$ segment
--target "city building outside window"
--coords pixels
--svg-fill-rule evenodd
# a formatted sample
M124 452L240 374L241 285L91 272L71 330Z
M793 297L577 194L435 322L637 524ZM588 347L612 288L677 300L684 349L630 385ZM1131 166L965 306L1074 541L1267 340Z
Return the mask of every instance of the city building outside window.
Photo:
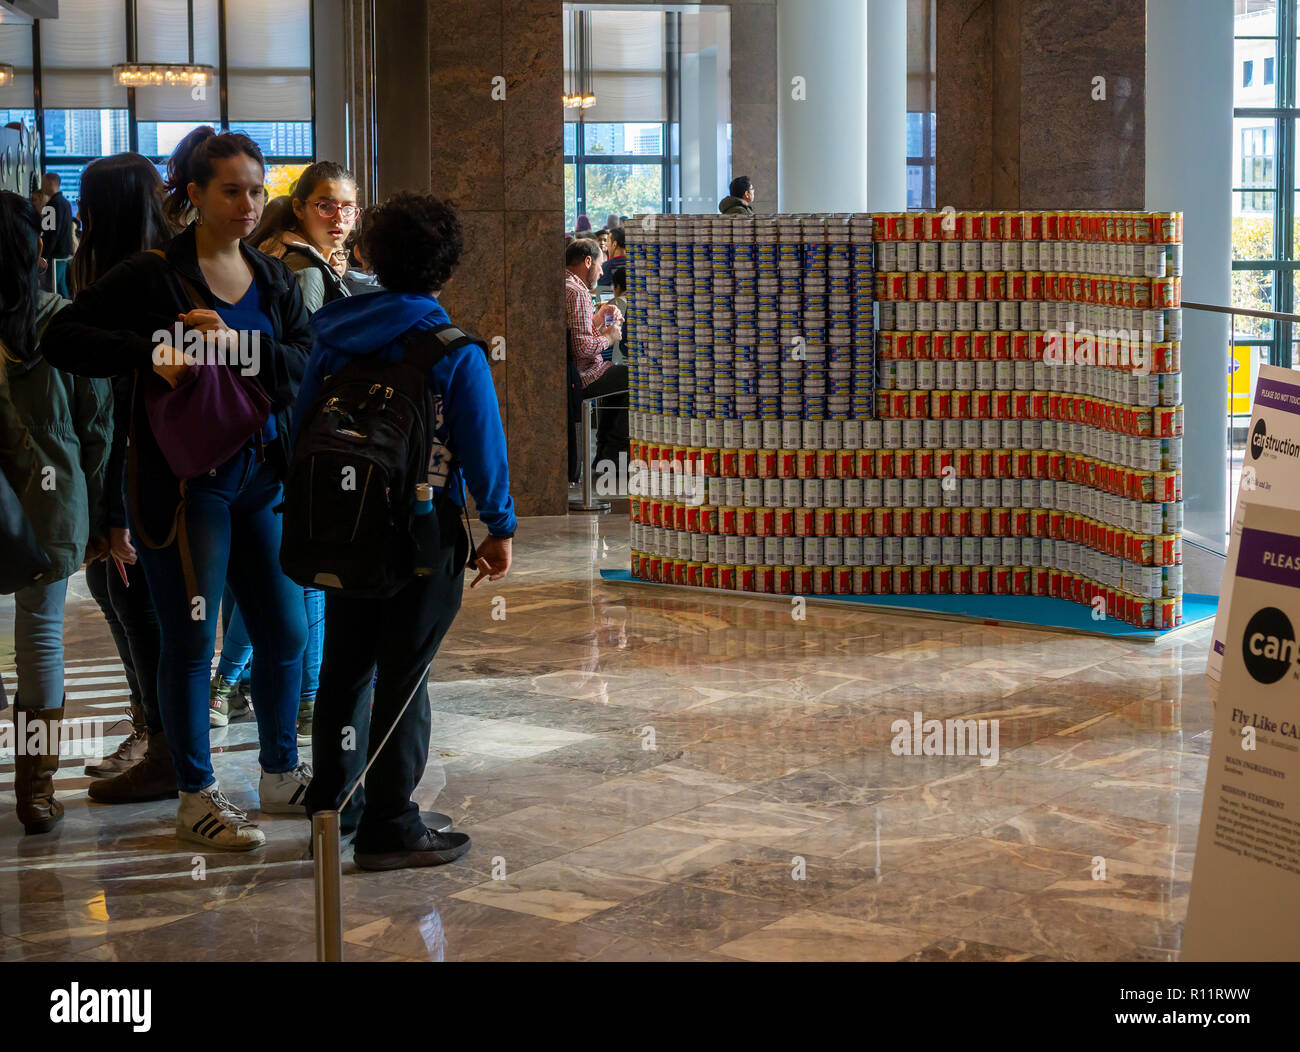
M60 174L62 192L76 208L82 170L95 159L132 149L151 159L164 175L167 157L184 136L201 124L244 133L257 142L266 159L268 196L287 192L303 169L315 159L311 0L194 0L194 61L216 67L219 81L204 88L123 88L114 82L112 67L131 58L143 62L189 61L189 26L186 0L134 0L135 55L128 54L130 4L102 0L61 0L58 19L39 19L34 26L0 24L0 62L15 66L14 82L0 88L0 125L19 122L40 138L43 169ZM228 61L222 65L220 42L223 33L240 46L227 48Z

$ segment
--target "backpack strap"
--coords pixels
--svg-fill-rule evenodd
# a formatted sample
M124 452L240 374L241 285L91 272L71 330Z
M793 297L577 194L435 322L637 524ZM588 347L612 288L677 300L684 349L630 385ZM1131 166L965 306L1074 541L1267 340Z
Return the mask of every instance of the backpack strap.
M407 353L406 360L420 368L422 374L426 375L445 357L464 346L473 344L482 347L482 341L469 335L455 325L446 324L427 330L417 330L407 335L403 340ZM470 548L467 566L474 567L477 560L477 549L474 541L468 513L468 502L464 489L464 481L462 476L462 505ZM459 460L454 449L449 449L452 457L447 476L459 472ZM448 490L444 487L443 498L447 498ZM431 446L433 435L426 436Z
M482 341L467 334L459 328L450 324L445 324L432 329L412 331L402 340L407 350L407 360L427 370L431 370L439 361L464 346L474 344L482 345Z

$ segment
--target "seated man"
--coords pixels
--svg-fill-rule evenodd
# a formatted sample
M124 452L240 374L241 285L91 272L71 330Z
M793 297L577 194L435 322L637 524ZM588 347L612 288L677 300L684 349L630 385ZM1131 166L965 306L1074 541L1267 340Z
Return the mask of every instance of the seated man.
M568 245L565 258L566 266L565 291L567 324L571 334L574 359L582 385L582 398L586 399L628 389L628 368L624 365L614 365L603 357L604 350L621 338L621 321L613 304L608 304L593 312L592 291L601 272L603 254L595 240L577 239ZM597 452L593 465L603 460L612 460L617 466L619 453L628 449L628 425L627 400L625 395L600 403L597 430Z

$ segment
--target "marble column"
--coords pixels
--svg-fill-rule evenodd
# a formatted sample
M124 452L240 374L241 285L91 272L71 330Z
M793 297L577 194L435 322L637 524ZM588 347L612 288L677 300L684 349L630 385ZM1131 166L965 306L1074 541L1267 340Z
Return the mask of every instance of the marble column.
M867 154L867 71L861 57L868 53L868 20L865 0L780 0L777 10L779 169L778 211L784 212L858 212L867 210L868 173Z
M965 208L1102 208L1135 209L1144 208L1146 0L937 0L937 172L937 204Z
M463 216L466 255L441 298L452 318L490 341L503 338L504 360L493 363L493 373L508 441L512 490L521 515L564 514L567 510L563 240L562 5L554 0L428 0L430 184L434 193L454 200ZM399 110L387 118L401 123L411 118Z
M756 186L755 211L763 215L777 211L778 185L778 150L777 17L775 0L732 0L730 5L731 41L731 71L732 175L748 175Z

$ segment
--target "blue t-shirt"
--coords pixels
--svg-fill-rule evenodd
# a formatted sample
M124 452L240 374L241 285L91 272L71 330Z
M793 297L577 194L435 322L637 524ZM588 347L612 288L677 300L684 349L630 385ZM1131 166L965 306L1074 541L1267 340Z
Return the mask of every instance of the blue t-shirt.
M274 338L274 330L271 320L262 307L260 290L255 279L237 304L229 304L214 295L214 309L230 329L245 332L259 331L268 338ZM271 413L263 427L262 436L263 443L269 443L277 437L275 414Z

